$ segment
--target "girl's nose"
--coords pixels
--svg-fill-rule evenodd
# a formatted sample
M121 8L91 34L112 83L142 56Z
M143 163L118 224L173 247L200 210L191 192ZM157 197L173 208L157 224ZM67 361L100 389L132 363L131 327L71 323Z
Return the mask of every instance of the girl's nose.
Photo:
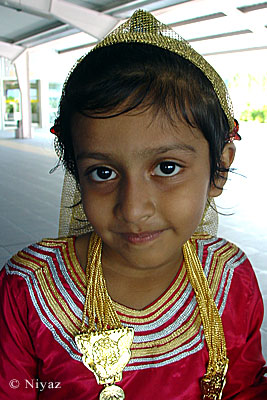
M154 215L156 208L156 200L155 195L153 196L149 183L142 179L127 179L123 180L119 189L118 195L118 199L117 203L115 207L115 213L118 218L128 223L136 224L145 221Z

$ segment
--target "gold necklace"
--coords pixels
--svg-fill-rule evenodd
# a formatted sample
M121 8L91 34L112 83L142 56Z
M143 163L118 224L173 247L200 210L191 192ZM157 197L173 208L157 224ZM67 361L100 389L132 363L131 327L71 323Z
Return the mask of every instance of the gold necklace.
M222 321L215 303L212 296L203 268L197 255L195 246L193 245L194 237L192 239L187 241L183 246L183 254L188 277L194 290L199 309L203 327L205 339L207 344L209 355L209 360L206 374L204 376L201 381L201 387L203 400L221 400L223 390L226 383L226 375L229 361L227 355L226 345Z
M130 348L135 334L133 328L123 327L114 308L112 301L108 293L102 270L101 262L102 240L94 231L90 238L86 271L87 289L80 332L75 337L76 344L83 355L82 360L85 366L94 373L98 384L103 384L104 388L100 393L99 400L125 400L125 395L122 389L114 384L122 379L122 372L129 361L131 356ZM217 400L221 399L224 386L228 363L226 352L226 346L221 318L213 299L201 264L193 244L193 240L189 240L183 246L184 261L188 276L196 296L209 353L209 361L206 373L202 379L201 385L203 400ZM85 326L86 316L88 320L88 327Z
M104 389L100 392L99 400L123 400L125 397L124 391L114 383L119 382L122 378L122 372L129 361L131 356L130 348L133 340L134 334L133 328L123 327L113 306L112 301L108 293L104 277L103 276L101 263L102 241L95 232L91 234L88 251L88 260L86 270L87 289L80 332L75 338L76 344L83 355L82 360L84 364L95 376L98 384L104 384ZM86 329L85 325L86 315L88 318L88 328Z

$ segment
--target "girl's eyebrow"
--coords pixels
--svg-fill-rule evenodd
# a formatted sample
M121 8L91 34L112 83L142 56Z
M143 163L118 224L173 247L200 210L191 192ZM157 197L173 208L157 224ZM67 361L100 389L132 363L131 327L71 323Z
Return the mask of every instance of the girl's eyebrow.
M169 151L176 150L177 150L188 153L196 153L196 149L192 146L187 144L175 143L171 145L162 146L153 148L149 148L138 151L138 155L145 155L143 156L150 155L155 155L165 153Z
M177 144L176 142L176 144L151 148L147 148L136 152L136 155L140 157L144 157L153 156L160 154L161 154L174 150L178 150L184 152L193 154L196 153L196 149L192 146L187 144ZM77 155L76 159L77 161L88 158L100 160L105 160L110 161L114 159L114 157L112 153L100 152L81 152Z
M94 152L82 152L78 154L76 158L77 161L88 158L92 159L103 160L112 160L112 156L110 153Z

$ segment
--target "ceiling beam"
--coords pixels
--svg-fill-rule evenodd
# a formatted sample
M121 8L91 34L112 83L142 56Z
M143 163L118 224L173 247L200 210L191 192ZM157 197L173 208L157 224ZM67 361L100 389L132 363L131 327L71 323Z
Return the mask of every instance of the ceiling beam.
M11 60L12 61L14 61L24 50L25 49L21 46L18 46L14 44L7 43L2 41L0 41L0 56L2 56Z
M93 36L97 39L101 39L117 25L120 19L110 15L96 11L74 3L72 3L66 0L16 0L0 0L0 4L18 11L23 11L36 16L44 17L48 19L55 18Z
M26 37L16 41L14 44L22 46L26 48L32 47L55 40L59 39L62 37L64 37L80 32L80 30L76 28L72 27L67 24L63 25L60 26L55 28L47 29L38 33L34 34L28 35Z
M51 0L0 0L0 4L3 6L19 11L23 11L29 14L34 15L38 17L49 18L47 19L51 18L51 15L49 11L50 10Z
M58 19L62 21L70 24L91 35L100 40L108 33L118 24L119 20L115 17L92 10L64 0L51 0L50 12Z

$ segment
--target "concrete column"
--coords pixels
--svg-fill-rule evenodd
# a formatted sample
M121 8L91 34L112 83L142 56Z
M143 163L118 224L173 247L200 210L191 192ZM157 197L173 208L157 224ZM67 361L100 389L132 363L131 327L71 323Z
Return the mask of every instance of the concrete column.
M49 130L51 123L50 125L49 118L49 81L46 76L42 76L40 80L40 90L39 94L40 108L40 127L42 128L46 128Z
M16 58L13 62L15 64L17 75L19 85L21 94L21 103L22 125L19 129L17 137L22 138L31 138L31 114L30 95L30 91L29 68L29 55L27 50L26 50Z

